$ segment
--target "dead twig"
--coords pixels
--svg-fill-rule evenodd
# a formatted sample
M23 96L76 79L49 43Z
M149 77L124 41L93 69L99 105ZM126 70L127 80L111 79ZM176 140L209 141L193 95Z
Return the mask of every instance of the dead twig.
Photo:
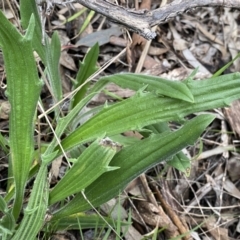
M175 17L180 14L185 12L193 8L199 7L212 6L219 6L233 8L240 8L240 0L214 0L216 1L208 0L176 0L171 3L152 11L149 11L145 9L138 10L128 9L123 7L104 0L75 0L84 6L101 14L107 17L113 21L117 23L125 26L129 29L136 32L142 36L147 39L153 39L156 35L155 31L150 30L153 26L164 23Z

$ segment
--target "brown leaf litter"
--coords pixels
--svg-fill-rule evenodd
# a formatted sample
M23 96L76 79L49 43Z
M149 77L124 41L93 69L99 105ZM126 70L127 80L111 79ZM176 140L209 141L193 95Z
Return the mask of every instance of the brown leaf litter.
M214 110L216 120L195 145L184 150L192 159L189 177L163 163L150 170L129 184L122 196L121 203L122 221L131 214L132 223L127 231L123 225L122 232L126 231L125 240L151 238L155 231L159 231L156 239L168 239L181 235L183 239L214 239L218 240L235 239L240 239L240 201L240 158L237 149L240 135L239 100L227 108ZM49 21L47 30L50 35L52 30L57 31L60 37L62 50L60 65L61 76L65 95L70 94L72 85L71 78L75 77L79 66L88 48L98 41L100 46L100 54L98 60L98 67L109 65L105 70L100 72L100 76L129 71L154 75L173 80L184 80L197 66L199 70L194 79L199 80L210 76L236 56L240 49L239 33L240 29L239 25L240 13L234 9L205 7L193 9L188 13L177 16L174 20L156 27L157 37L150 42L135 34L131 33L96 13L84 31L79 35L81 27L87 16L87 9L81 16L64 24L62 23L70 17L84 8L79 4L74 2L73 7L59 5L55 7L54 12ZM0 104L1 132L4 136L8 136L8 121L9 107L5 94L6 77L4 73L4 65L0 56L0 78L1 84ZM116 94L119 98L127 98L133 95L133 91L122 89L111 83L105 92L96 96L88 107L96 106L107 101L117 101L108 92ZM160 1L143 0L138 7L138 1L131 0L127 1L115 1L127 8L153 9L165 5L167 1ZM55 183L60 178L65 164L63 159L57 159L51 168ZM54 239L82 239L76 232L65 231L55 234ZM47 88L43 88L42 99L46 109L52 106L52 98ZM7 161L0 153L1 158L0 179L6 178ZM17 5L14 7L15 15L7 7L5 13L8 18L17 25L18 19L13 20L18 14ZM113 199L100 208L106 215L118 202ZM47 125L42 122L41 129L42 133L41 138L46 142L52 137L46 131ZM225 72L235 72L240 70L239 58ZM94 239L91 230L86 231L85 239ZM113 59L122 49L126 49L118 58ZM92 85L100 77L93 78ZM99 239L104 237L100 235Z

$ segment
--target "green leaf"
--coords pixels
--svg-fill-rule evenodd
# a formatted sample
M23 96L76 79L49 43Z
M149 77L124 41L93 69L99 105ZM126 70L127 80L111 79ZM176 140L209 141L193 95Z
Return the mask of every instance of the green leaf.
M33 49L37 51L41 59L47 68L47 71L53 95L55 102L56 102L62 99L62 87L60 74L59 69L59 62L61 50L61 45L57 34L55 31L51 40L51 44L49 39L46 35L45 40L46 45L44 46L42 42L43 38L42 33L42 26L38 11L36 6L36 2L27 0L21 0L20 8L21 16L21 23L24 29L26 29L29 23L30 18L33 13L36 22L32 42Z
M188 88L187 85L179 81L174 81L168 80L154 76L139 74L125 74L119 73L121 74L117 74L101 78L99 82L113 82L120 86L124 88L128 88L136 91L145 86L146 86L145 91L149 91L157 93L157 94L173 98L178 99L189 102L194 102L194 100L193 96L191 92ZM98 88L98 84L103 84L101 83L97 83L95 88Z
M32 45L34 49L35 50L36 50L39 55L41 59L44 63L46 62L46 58L45 49L42 43L42 29L41 22L40 20L38 11L36 6L36 2L31 0L21 0L20 6L21 24L25 30L26 29L28 28L30 19L33 14L34 16L35 21L35 25L34 34L32 40Z
M1 225L0 226L0 235L1 239L5 240L6 239L10 239L8 235L12 235L12 232L8 229Z
M167 164L185 173L189 170L191 166L190 159L187 158L183 152L179 152L169 160L168 159ZM161 123L153 124L152 125L145 127L148 129L152 131L153 133L158 134L164 132L170 132L171 130L166 122L159 122ZM145 134L143 133L142 133L143 135Z
M210 123L215 118L211 115L201 115L189 121L181 128L175 132L168 132L161 134L154 135L137 143L123 149L115 155L111 163L112 166L117 166L120 168L112 172L105 173L89 186L85 190L85 194L88 199L94 206L98 206L115 196L121 191L123 190L126 184L148 169L169 157L178 152L183 148L194 143L194 142ZM92 208L80 192L75 198L64 207L54 214L53 219L56 220L72 214Z
M78 34L79 35L85 30L91 21L94 16L95 13L92 9L88 14L88 15L89 16L85 17L85 21L83 22L80 30Z
M76 79L77 83L75 84L74 89L75 89L82 85L92 74L96 72L97 68L96 65L99 53L99 47L97 42L88 52L85 57L82 63L80 63L80 68L77 75ZM81 100L82 100L85 95L89 85L89 83L83 85L79 91L75 94L73 99L72 106L75 107L77 103Z
M190 74L183 82L191 80L193 80L194 77L197 73L199 69L198 67L194 69Z
M14 217L11 213L9 209L8 210L7 205L4 199L0 196L0 212L2 212L2 215L0 221L0 239L8 239L8 235L12 235L15 226L15 222Z
M55 129L55 133L58 138L62 137L61 136L69 125L76 117L84 106L88 103L95 94L96 93L91 93L83 99L72 109L68 115L58 120L57 128ZM43 161L47 161L49 164L56 156L56 155L52 153L55 152L54 149L57 145L57 143L58 143L56 138L54 138L43 155L42 157Z
M8 147L9 145L9 144L7 140L2 134L0 131L0 146L2 150L6 155L9 151Z
M61 46L59 38L57 32L54 32L50 43L48 38L46 37L45 41L46 45L45 47L46 51L46 57L47 59L46 64L48 77L50 84L54 102L56 103L62 99L62 85L59 67L59 62L61 51Z
M16 190L15 200L13 209L13 213L15 218L19 215L24 197L24 190L26 182L28 178L29 170L33 159L34 145L33 133L34 127L34 115L42 84L39 80L31 45L34 28L34 19L32 16L27 30L26 37L22 36L10 22L6 18L0 10L0 44L2 49L7 77L8 84L7 89L8 98L11 105L10 122L10 132L9 137L11 162L14 178Z
M134 137L124 136L120 134L116 135L111 136L111 139L115 142L116 142L122 146L129 146L135 143L141 141L138 138Z
M88 215L84 213L77 213L79 214L72 215L68 217L60 219L59 221L55 222L50 221L49 225L53 225L53 228L56 232L56 228L58 230L71 230L75 229L77 230L81 229L98 228L102 228L107 227L107 225L114 227L116 224L112 218L104 217L104 220L99 216L95 214ZM125 222L121 222L122 225L127 225L127 223Z
M167 164L179 170L180 171L181 171L188 175L188 172L191 166L191 163L189 159L185 156L183 152L181 152L177 153L175 156L174 155L172 159L168 160L167 159Z
M70 15L72 16L70 16L65 20L62 22L63 25L70 22L75 20L81 16L86 10L87 12L87 8L83 7L82 9L77 12L73 14Z
M66 174L58 183L53 189L50 194L50 205L58 201L62 200L71 195L75 193L79 192L83 190L101 175L105 172L112 170L108 165L111 160L115 154L117 150L117 148L113 146L107 146L105 143L106 139L98 139L89 146L77 160L74 164L71 169L68 170Z
M225 69L226 71L227 69L228 68L232 65L234 61L238 59L240 57L240 53L239 53L235 56L237 57L235 57L220 69L215 73L214 73L212 77L217 77L224 73Z
M149 137L151 133L158 134L165 132L169 132L172 130L169 127L167 122L157 122L159 123L152 124L145 127L143 128L149 130L149 132L145 131L141 132L141 134L145 137Z
M140 129L145 126L159 122L161 122L182 120L184 116L197 112L214 108L228 106L231 101L240 98L240 73L236 73L200 81L188 81L188 86L191 91L195 101L194 103L173 99L166 97L159 97L152 93L139 93L131 98L105 108L89 120L79 127L62 141L62 145L66 151L78 145L95 139L99 136L105 133L108 136L116 135L125 131Z
M36 179L34 183L34 186L30 196L29 202L26 209L24 211L24 215L23 219L22 219L19 227L13 237L12 240L18 240L35 239L36 236L42 227L44 223L45 215L47 210L48 204L49 193L47 175L47 165L43 164L42 164L37 175Z
M4 213L5 212L7 212L8 208L7 209L7 205L5 201L0 194L0 211Z

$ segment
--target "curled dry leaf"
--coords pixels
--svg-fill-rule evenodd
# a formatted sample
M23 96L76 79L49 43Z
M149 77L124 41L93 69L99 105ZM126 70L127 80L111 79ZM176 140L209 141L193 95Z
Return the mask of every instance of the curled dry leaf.
M70 54L68 54L67 50L65 50L63 49L67 47L70 42L70 40L67 36L65 32L61 30L58 30L58 35L60 40L62 51L61 50L60 60L60 64L68 69L72 70L73 71L77 71L77 69L74 61Z
M126 211L122 206L120 202L116 202L118 201L115 199L111 199L111 200L101 205L101 210L105 212L109 217L110 215L112 219L117 220L121 219L122 220L126 219L128 216Z
M213 217L209 217L206 222L206 226L208 230L214 239L221 240L225 240L229 239L228 234L228 230L225 228L223 228L219 227L217 223L215 218Z
M60 60L60 64L65 67L73 71L77 71L77 68L73 59L66 51L62 51L61 53Z
M8 101L0 100L0 119L9 119L10 110L10 106L11 107L9 102Z
M122 226L122 232L126 232L125 237L125 239L130 240L140 240L144 239L144 236L139 233L132 225L128 226Z
M237 100L233 102L229 108L225 108L224 112L231 127L234 132L240 136L240 118L239 114L240 110L240 101L238 100Z
M134 95L135 93L135 91L128 89L124 89L115 84L111 83L107 85L106 89L107 91L116 95L121 98L128 98ZM112 100L113 98L108 95L107 95L103 93L99 93L94 96L91 103L98 104L106 102L106 100Z
M111 28L98 31L91 33L83 37L78 41L77 42L75 46L85 46L90 47L94 46L98 41L99 46L101 46L105 44L110 42L110 37L117 36L117 37L121 35L122 33L122 31L120 27L118 26L114 26L114 24Z
M183 55L190 65L194 67L195 68L199 68L199 71L205 74L210 74L208 70L197 60L189 49L188 50L187 42L183 39L181 37L176 30L172 24L170 23L169 25L174 38L173 42L173 46L176 51L181 51Z
M238 156L232 156L234 157L230 158L227 164L227 166L228 174L230 178L232 181L236 181L236 180L240 179L240 157Z
M238 198L239 200L240 198L240 192L236 186L228 179L227 179L223 182L223 186L226 191L231 195L234 197Z

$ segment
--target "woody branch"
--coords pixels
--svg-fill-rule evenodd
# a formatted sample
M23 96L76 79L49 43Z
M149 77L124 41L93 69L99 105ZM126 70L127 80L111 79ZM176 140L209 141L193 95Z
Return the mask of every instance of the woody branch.
M154 26L166 22L170 19L176 17L177 15L187 11L193 8L199 7L214 6L219 6L233 8L240 8L240 0L183 0L176 0L171 3L165 6L152 11L142 10L134 10L122 7L107 1L103 0L75 0L84 6L101 14L107 17L114 22L123 25L129 29L139 34L147 39L152 39L157 35L150 28Z

